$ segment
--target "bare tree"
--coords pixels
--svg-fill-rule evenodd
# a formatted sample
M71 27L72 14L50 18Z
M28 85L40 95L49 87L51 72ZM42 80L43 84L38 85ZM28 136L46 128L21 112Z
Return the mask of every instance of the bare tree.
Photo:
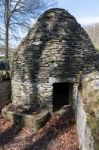
M88 34L96 48L99 49L99 23L95 23L90 25L84 26L84 28Z
M17 40L20 38L20 33L18 32L24 31L22 32L26 31L25 32L29 29L31 24L31 20L37 18L38 15L43 11L50 7L54 4L55 6L56 1L54 0L0 0L0 19L1 17L0 24L0 32L1 30L0 35L1 39L4 39L6 61L8 62L8 58L9 44L9 40L13 38Z

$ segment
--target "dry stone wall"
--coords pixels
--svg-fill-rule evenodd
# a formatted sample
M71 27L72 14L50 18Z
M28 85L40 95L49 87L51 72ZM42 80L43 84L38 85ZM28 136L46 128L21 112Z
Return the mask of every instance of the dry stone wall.
M36 106L40 105L41 107L45 106L47 108L52 107L52 95L53 89L52 82L50 82L50 78L56 78L56 83L59 80L64 83L64 79L71 78L77 78L80 71L86 73L90 72L95 69L95 57L96 51L93 46L87 34L81 26L77 22L75 18L68 12L63 9L54 8L49 10L42 14L34 25L30 30L28 34L19 47L14 56L12 67L12 100L14 105L18 105L29 106Z
M91 131L87 123L87 114L84 109L84 104L81 96L80 93L78 93L77 98L76 113L77 128L79 141L80 149L83 150L94 150L93 146L94 142L91 132Z
M99 148L99 72L94 72L87 75L83 75L82 78L82 85L78 91L75 99L76 103L76 115L77 127L79 140L80 142L81 150L98 150Z

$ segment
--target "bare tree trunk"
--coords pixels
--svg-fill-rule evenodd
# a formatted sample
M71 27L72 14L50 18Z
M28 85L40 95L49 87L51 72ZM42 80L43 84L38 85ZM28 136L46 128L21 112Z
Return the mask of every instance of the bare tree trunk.
M6 68L6 76L8 76L8 72L9 60L8 54L9 48L9 0L5 0L5 54Z
M7 22L6 27L5 31L6 29L5 33L6 31L5 36L5 53L6 59L8 59L8 55L9 43L9 26Z

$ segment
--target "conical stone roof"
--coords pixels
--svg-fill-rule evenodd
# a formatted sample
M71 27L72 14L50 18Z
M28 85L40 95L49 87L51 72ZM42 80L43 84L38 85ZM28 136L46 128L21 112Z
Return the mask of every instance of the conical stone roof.
M20 45L14 56L12 67L12 100L15 105L19 104L26 105L30 105L32 102L34 106L34 104L37 103L41 104L41 101L46 103L51 102L51 95L52 87L51 89L52 83L49 82L53 80L51 79L61 80L61 81L67 78L76 78L79 74L81 72L86 73L90 72L95 69L95 58L96 50L95 50L93 45L87 34L81 26L71 14L63 9L55 8L54 8L47 11L41 15L37 21L30 30L25 38Z

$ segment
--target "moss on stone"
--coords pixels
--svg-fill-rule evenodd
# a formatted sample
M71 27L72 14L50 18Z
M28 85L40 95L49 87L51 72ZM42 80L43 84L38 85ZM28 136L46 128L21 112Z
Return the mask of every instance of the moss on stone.
M99 119L96 118L90 115L87 117L87 122L89 126L89 127L91 130L92 135L94 140L94 150L99 150Z
M99 105L99 99L97 99L95 103L97 105Z
M98 126L98 122L97 122L96 118L90 115L87 117L87 122L92 131L96 131Z
M94 143L94 150L99 150L99 143L97 142L98 143Z
M87 120L86 125L88 125L89 129L90 129L91 135L92 138L94 143L93 144L93 149L95 150L99 150L99 92L98 87L99 73L97 72L93 72L93 73L86 76L85 75L85 79L83 76L82 87L82 89L80 90L83 101L83 104L85 105L83 105L85 113L86 113Z

